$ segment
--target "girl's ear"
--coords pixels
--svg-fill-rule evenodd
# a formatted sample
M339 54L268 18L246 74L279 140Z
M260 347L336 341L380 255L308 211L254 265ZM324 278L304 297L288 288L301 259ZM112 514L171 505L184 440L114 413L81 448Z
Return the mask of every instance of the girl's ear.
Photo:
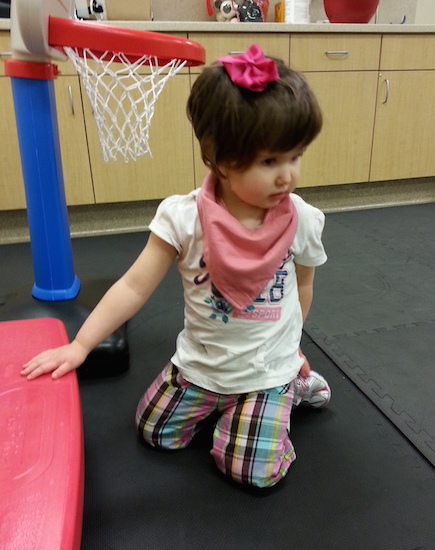
M216 166L217 176L220 180L227 180L228 178L229 165L225 163L220 163Z
M204 140L200 142L200 145L202 158L205 164L210 168L211 168L212 163L211 158L212 160L212 145L210 140L206 139L204 139Z
M226 165L222 164L218 164L217 167L219 175L220 178L225 179L227 178L227 169Z

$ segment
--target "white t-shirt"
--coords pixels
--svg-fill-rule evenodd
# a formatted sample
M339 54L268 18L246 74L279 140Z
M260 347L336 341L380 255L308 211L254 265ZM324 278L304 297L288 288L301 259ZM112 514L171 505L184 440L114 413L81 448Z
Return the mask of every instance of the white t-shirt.
M202 257L202 231L197 210L196 199L199 189L187 195L175 195L162 201L149 227L152 232L175 248L178 254L177 263L184 287L185 312L184 330L178 335L176 351L171 360L178 368L185 379L205 389L224 394L244 393L278 386L288 383L296 377L303 363L298 353L302 330L302 316L298 295L295 268L295 263L305 266L314 267L323 264L327 258L321 240L325 217L321 211L305 202L297 195L290 195L298 213L298 227L291 249L273 278L253 303L244 311L237 310L222 297L212 283Z

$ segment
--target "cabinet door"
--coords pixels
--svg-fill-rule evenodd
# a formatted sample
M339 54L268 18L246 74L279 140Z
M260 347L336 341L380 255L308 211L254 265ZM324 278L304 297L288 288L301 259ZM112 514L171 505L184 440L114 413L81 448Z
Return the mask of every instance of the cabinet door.
M0 31L0 76L5 76L4 63L5 61L11 58L10 34L9 31Z
M84 119L79 81L77 76L61 76L55 82L56 104L63 171L66 199L68 205L92 204L95 202L94 197Z
M179 74L168 81L157 102L150 129L150 145L153 158L144 156L126 164L121 157L115 162L104 162L97 132L97 127L87 97L84 97L85 115L89 146L91 167L97 204L139 200L159 199L174 194L184 194L194 189L193 150L193 133L186 115L186 104L190 89L189 74Z
M317 97L322 110L324 119L322 131L315 141L309 146L303 158L300 187L309 187L323 185L329 185L367 181L369 176L370 160L378 75L375 71L357 71L353 72L326 72L306 73L305 76Z
M4 62L10 58L10 32L0 32L0 133L0 210L9 210L22 209L26 206L19 148L10 78L4 76Z
M0 183L0 210L7 210L22 209L26 207L24 187L21 168L21 164L14 110L11 83L9 77L0 77L0 95L1 99L0 104L0 168L1 172Z
M374 134L372 164L370 176L371 181L425 177L435 175L435 157L433 153L433 145L435 141L435 109L433 100L435 87L435 71L393 71L381 73L380 78Z

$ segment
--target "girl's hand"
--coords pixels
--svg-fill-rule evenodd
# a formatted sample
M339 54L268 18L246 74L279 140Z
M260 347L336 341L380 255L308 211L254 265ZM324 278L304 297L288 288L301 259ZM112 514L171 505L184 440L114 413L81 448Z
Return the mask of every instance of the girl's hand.
M300 348L299 347L298 353L299 351L299 355L304 359L304 362L299 372L299 375L306 378L307 377L310 375L310 365L307 359L303 353L302 352Z
M45 351L36 356L24 365L20 375L26 376L29 381L41 375L52 372L52 378L56 379L77 368L84 362L88 354L87 350L77 342L73 341L72 343L61 347Z

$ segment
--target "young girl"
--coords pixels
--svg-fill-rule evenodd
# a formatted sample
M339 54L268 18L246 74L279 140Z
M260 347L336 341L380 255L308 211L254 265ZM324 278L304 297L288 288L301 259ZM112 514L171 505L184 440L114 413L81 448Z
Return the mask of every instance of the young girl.
M192 87L187 110L201 147L203 160L210 170L201 188L185 196L174 196L162 201L150 226L151 233L146 247L126 274L112 286L86 321L71 344L41 353L24 366L22 374L31 379L49 371L56 379L81 365L91 350L140 309L156 288L175 258L183 281L185 305L185 327L178 337L175 354L141 399L137 409L136 422L140 435L153 447L178 450L188 445L203 421L211 415L216 418L211 453L219 469L238 482L259 487L271 487L285 476L295 455L289 435L291 406L302 404L321 407L329 402L330 390L325 380L310 368L299 347L303 322L311 305L315 267L327 261L321 241L324 215L292 193L298 184L302 154L321 129L322 119L318 103L303 77L285 66L282 61L266 57L255 43L246 54L222 58L204 70Z

